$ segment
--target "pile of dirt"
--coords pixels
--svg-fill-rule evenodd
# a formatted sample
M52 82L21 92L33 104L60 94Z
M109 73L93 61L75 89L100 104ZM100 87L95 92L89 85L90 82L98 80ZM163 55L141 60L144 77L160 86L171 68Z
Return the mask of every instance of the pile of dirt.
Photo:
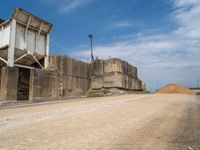
M163 87L156 91L156 93L161 93L165 94L163 93L170 94L188 94L193 95L197 94L188 88L182 85L178 84L168 84L168 85Z

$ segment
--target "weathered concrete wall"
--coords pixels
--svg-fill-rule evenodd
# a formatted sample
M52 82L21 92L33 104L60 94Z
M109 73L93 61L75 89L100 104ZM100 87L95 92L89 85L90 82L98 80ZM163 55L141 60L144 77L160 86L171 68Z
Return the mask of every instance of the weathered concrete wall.
M2 67L1 72L1 84L0 89L1 87L0 99L3 100L16 100L17 98L18 81L18 68L10 67Z
M91 84L90 75L91 70L90 69L90 64L88 63L76 60L67 56L59 55L53 55L51 56L50 57L50 62L49 69L52 70L56 70L59 72L60 76L60 91L63 98L74 97L76 97L85 94L89 89Z
M46 98L51 99L56 99L60 98L61 99L79 97L84 94L89 90L91 84L90 75L90 64L70 58L70 57L59 55L52 55L54 56L50 56L50 62L48 70L35 69L31 70L31 82L30 99L33 100Z
M29 100L39 100L43 99L47 100L54 99L63 99L79 97L89 91L89 89L115 88L129 90L143 90L144 86L141 80L138 79L137 74L137 68L131 65L126 62L119 59L97 60L91 64L76 60L72 58L66 56L60 55L54 55L49 57L50 63L48 69L30 69L30 75L29 74L29 71L21 69L21 72L19 76L20 69L16 68L0 67L0 80L0 95L2 100L14 100L19 99L24 96L20 94L24 92L29 93ZM23 91L20 93L20 89L23 89ZM25 84L27 89L24 88ZM29 85L29 91L27 90ZM29 80L29 76L30 76L30 81ZM29 84L26 82L30 82Z
M29 100L37 100L45 98L52 99L59 98L59 76L57 72L55 71L46 70L38 69L31 69L30 74L30 83Z
M137 68L133 66L122 60L114 58L115 59L101 60L96 60L92 65L93 70L94 74L94 75L101 76L99 75L104 75L105 73L116 72L117 72L128 75L132 77L137 77Z
M0 66L0 95L1 97L1 80L2 68L0 64ZM1 99L2 98L0 98L0 99Z
M129 90L144 90L144 88L143 84L138 78L137 72L137 68L131 65L126 62L119 59L110 59L106 60L97 60L91 65L92 67L93 73L92 71L91 87L92 89L111 88L117 88Z

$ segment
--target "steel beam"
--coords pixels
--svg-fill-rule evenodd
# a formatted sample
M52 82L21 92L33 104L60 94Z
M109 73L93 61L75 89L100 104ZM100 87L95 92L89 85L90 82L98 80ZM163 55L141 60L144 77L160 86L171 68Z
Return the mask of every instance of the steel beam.
M14 55L15 51L14 53L15 46L15 42L16 28L16 20L14 19L12 19L11 24L10 37L8 51L8 66L13 67L14 65Z
M14 66L22 68L32 69L36 69L33 67L23 65L15 64L14 64Z
M38 50L38 41L40 36L43 23L41 22L39 29L39 30L36 34L35 47L35 52L39 51Z
M43 70L44 68L34 55L32 53L32 55L35 60L39 65Z
M49 42L50 36L51 35L47 34L46 39L46 49L45 54L45 58L44 62L45 60L45 65L44 66L46 70L49 65Z
M28 55L28 53L27 53L25 54L24 54L16 59L14 62L16 62Z
M0 56L0 60L7 64L9 63L4 59L1 57Z
M25 36L24 49L27 49L27 39L28 35L27 37L29 25L31 20L31 16L30 15L27 23L25 32Z

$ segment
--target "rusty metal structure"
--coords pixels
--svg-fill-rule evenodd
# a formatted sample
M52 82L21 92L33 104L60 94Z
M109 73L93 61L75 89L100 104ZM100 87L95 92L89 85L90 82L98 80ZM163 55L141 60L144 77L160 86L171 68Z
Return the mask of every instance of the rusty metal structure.
M36 101L56 99L65 99L83 96L89 91L94 90L100 90L106 88L116 88L124 90L141 91L145 90L145 85L138 77L137 72L137 68L119 59L97 60L92 59L91 63L79 61L64 55L49 55L49 44L50 32L53 25L45 21L20 8L16 8L13 13L10 19L6 21L0 20L0 100L6 101L9 100L23 100Z
M18 8L16 8L13 13L12 16L9 20L5 21L0 24L0 60L4 62L7 66L12 67L33 68L33 67L42 69L47 68L48 64L49 48L49 33L52 27L53 26L49 23L41 19L22 9Z

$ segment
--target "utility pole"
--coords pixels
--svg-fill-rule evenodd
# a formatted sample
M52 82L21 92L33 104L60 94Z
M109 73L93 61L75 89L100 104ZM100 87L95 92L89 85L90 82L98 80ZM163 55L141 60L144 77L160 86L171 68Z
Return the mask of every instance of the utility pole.
M199 83L199 75L197 78L197 88L200 88Z
M89 36L88 36L90 40L91 48L91 63L94 62L93 49L93 34L89 34Z

